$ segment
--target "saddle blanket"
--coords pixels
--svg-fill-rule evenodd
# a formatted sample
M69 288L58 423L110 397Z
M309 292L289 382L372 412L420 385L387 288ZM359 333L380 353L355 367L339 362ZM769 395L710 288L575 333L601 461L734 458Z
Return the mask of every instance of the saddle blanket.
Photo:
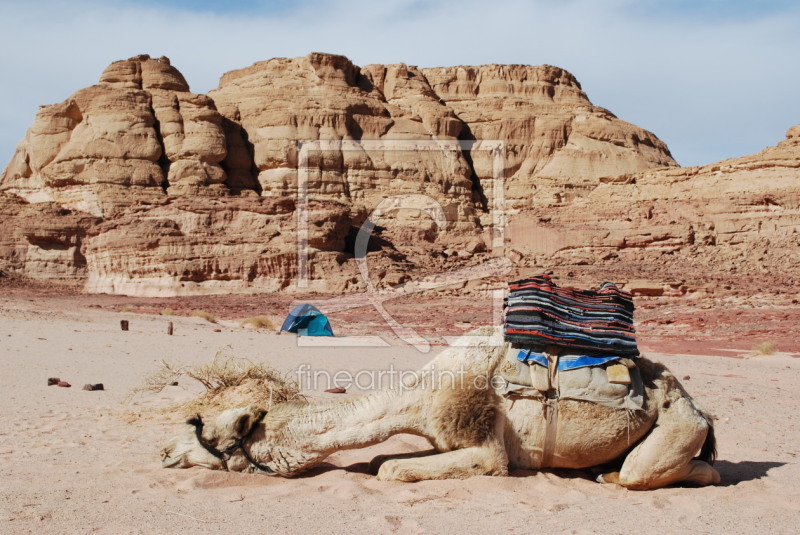
M639 353L634 335L633 318L634 305L631 294L620 289L612 283L603 283L598 290L572 290L558 287L547 274L509 283L509 294L506 300L504 331L506 341L522 345L552 346L623 357L636 357Z
M586 401L614 409L639 410L643 409L644 389L639 370L634 360L624 357L611 355L603 356L586 356L578 354L561 354L558 358L557 377L552 376L553 371L548 368L547 357L540 353L526 349L520 349L509 344L506 351L506 355L496 373L506 382L498 391L502 395L536 399L544 404L548 399L573 400ZM623 385L609 379L608 368L612 366L623 366L627 368L629 381Z
M618 355L594 355L566 354L559 357L557 370L560 371L570 370L585 367L597 366L618 360L625 357ZM546 368L548 367L548 360L543 352L536 352L530 349L520 349L516 357L517 361L537 364Z

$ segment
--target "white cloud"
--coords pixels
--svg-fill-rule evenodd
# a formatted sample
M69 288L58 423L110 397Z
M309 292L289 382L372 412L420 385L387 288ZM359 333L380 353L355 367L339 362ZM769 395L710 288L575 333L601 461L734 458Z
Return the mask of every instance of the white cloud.
M274 14L191 12L181 9L88 0L32 2L11 1L0 4L0 50L4 83L0 85L0 122L0 162L6 163L34 116L37 105L62 101L77 89L93 84L109 62L142 53L168 56L197 93L212 90L224 72L277 56L295 57L319 50L347 55L357 64L402 62L423 66L494 63L554 64L567 69L579 79L591 100L622 118L650 130L666 141L681 164L699 164L757 151L780 140L788 127L800 122L800 107L795 93L800 81L796 58L800 50L800 10L787 8L771 16L716 17L673 9L650 14L633 0L491 1L468 0L435 2L350 0L339 2L302 3L302 7Z

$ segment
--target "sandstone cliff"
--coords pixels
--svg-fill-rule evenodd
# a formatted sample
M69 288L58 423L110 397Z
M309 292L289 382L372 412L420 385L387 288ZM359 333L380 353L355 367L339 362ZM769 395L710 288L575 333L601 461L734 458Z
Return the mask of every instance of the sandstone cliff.
M223 75L218 88L207 95L192 94L183 76L164 58L136 57L110 64L96 85L76 92L63 103L42 107L0 179L0 224L13 230L0 236L0 269L35 278L75 284L89 291L148 295L295 290L303 257L308 259L305 290L340 292L365 288L353 258L355 234L370 212L380 206L384 213L370 243L369 264L374 281L385 286L489 258L496 213L494 176L504 178L507 253L522 271L558 265L618 265L677 266L692 262L723 269L792 271L787 258L797 244L798 128L791 129L786 141L761 153L700 168L678 169L666 146L653 135L591 104L574 76L557 67L508 65L422 69L402 64L355 66L346 57L314 53L302 58L269 60ZM502 154L479 149L485 141L501 142ZM307 247L298 255L298 236L307 235ZM763 251L754 262L751 251Z
M665 144L649 132L618 119L609 111L592 105L578 82L570 73L553 66L490 65L478 67L456 67L424 69L423 73L435 92L465 125L466 138L488 140L496 139L505 141L505 185L507 206L512 209L545 206L580 196L591 190L599 178L645 170L653 167L677 166ZM492 178L491 161L486 153L475 153L474 158L476 172L488 195L492 192L488 182Z
M704 166L679 169L660 169L602 179L587 196L573 202L517 213L508 229L509 240L524 258L521 262L530 265L550 265L630 266L628 273L634 278L648 277L651 281L642 285L641 293L684 293L692 288L680 283L688 279L744 278L768 274L782 276L796 291L800 265L800 125L788 130L785 140L756 154L727 160Z
M139 201L152 201L165 195L198 194L218 195L222 193L226 176L219 163L226 156L226 146L221 117L208 97L191 93L185 80L166 58L152 59L147 56L138 56L128 60L114 62L102 73L99 84L78 91L61 104L41 107L32 126L3 174L1 187L33 202L54 201L66 207L82 210L100 216L114 214L119 209Z

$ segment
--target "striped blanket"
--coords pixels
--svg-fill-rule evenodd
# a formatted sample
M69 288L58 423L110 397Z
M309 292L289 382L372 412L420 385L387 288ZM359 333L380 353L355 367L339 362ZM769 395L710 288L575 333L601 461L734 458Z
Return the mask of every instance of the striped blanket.
M628 357L634 357L639 355L634 334L633 321L634 305L630 294L607 282L602 284L598 290L575 290L560 288L554 284L548 275L543 275L510 283L505 312L505 335L506 341L527 346L553 346Z

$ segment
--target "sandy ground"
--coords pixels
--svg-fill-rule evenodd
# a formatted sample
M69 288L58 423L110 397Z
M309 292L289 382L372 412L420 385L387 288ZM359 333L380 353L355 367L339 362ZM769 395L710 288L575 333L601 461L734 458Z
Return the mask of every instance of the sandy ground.
M378 481L367 473L367 462L377 454L424 449L425 440L399 435L378 446L338 453L313 472L293 480L199 469L169 470L160 468L159 449L183 427L184 415L172 407L199 392L184 383L155 394L130 395L163 360L185 364L209 362L219 350L265 363L292 375L302 363L316 370L414 370L429 360L441 345L424 354L391 338L389 347L299 348L295 337L243 329L232 317L213 324L201 319L119 311L121 301L102 297L84 297L0 294L0 532L5 533L320 533L402 532L407 533L636 533L654 529L661 533L796 533L800 520L800 429L797 412L800 387L800 361L797 352L751 357L740 340L725 340L718 329L702 329L713 317L701 310L644 310L640 341L650 356L667 364L695 397L716 416L721 485L707 488L670 488L640 493L593 482L587 472L515 472L508 478L477 477L462 481L429 481L410 484ZM780 350L796 351L797 340L768 328L753 335L753 340L774 340ZM768 312L751 307L741 314L762 318L771 315L794 324L794 312L778 308ZM324 383L301 385L311 398L325 398ZM70 381L72 388L47 387L48 376ZM366 329L341 321L336 327L353 334ZM81 391L84 383L104 383L105 391ZM472 320L467 307L459 310L465 329ZM130 320L130 332L120 331L120 319ZM175 322L175 335L166 335L167 321ZM344 396L364 393L356 386Z

